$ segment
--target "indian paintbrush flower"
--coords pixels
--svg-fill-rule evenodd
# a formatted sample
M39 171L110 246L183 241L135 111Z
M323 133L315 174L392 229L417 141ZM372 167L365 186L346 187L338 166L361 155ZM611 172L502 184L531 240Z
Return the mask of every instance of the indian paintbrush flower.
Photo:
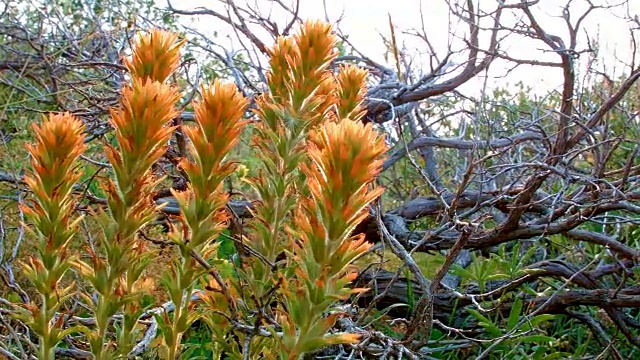
M368 71L353 65L341 66L335 77L338 83L338 88L336 96L338 104L337 107L339 119L350 119L356 121L360 120L366 111L362 105L366 91L366 79L368 75Z
M224 161L230 150L236 146L240 139L241 134L248 121L240 121L248 104L248 100L244 98L233 84L223 84L217 79L209 89L202 88L202 101L194 101L194 109L197 126L193 127L189 126L182 128L191 141L190 152L194 160L193 164L184 158L180 164L188 175L197 195L203 197L216 191L221 182L234 170L234 164Z
M32 255L24 265L24 271L31 279L41 296L41 306L29 306L33 319L32 329L40 336L39 358L45 360L53 359L55 355L55 347L66 333L59 322L53 322L56 312L71 293L73 286L59 287L60 283L68 269L72 266L73 258L69 252L69 245L75 235L80 218L72 219L78 199L72 193L73 187L82 175L77 159L87 148L84 142L84 124L70 113L62 113L45 116L41 125L33 125L36 141L36 145L27 145L27 150L31 154L33 171L26 173L25 181L34 194L35 199L22 206L24 212L34 225L33 231L37 237L37 255Z
M95 254L92 259L93 271L85 264L78 265L91 281L99 295L95 309L97 332L90 336L91 349L97 360L127 355L133 347L137 318L143 309L138 302L143 292L136 282L144 282L141 277L153 254L146 246L144 240L138 238L139 230L155 218L156 211L161 207L154 204L152 196L160 180L152 172L152 167L166 152L167 144L175 128L170 122L179 114L175 106L180 97L179 89L173 85L164 83L168 76L175 71L179 61L179 51L183 42L176 43L177 35L153 29L149 34L140 36L133 50L133 55L124 61L132 76L131 83L124 86L119 106L111 110L111 123L114 129L117 146L105 145L105 153L112 166L115 178L107 180L104 186L107 193L108 212L98 212L98 219L103 231L102 248L105 253L104 259ZM114 351L107 346L107 328L111 322L111 317L119 311L123 311L123 320L116 333L118 348Z
M326 335L338 316L322 317L333 303L363 289L351 289L347 287L354 277L348 266L371 247L362 236L351 236L352 230L367 216L366 207L383 192L381 188L369 189L382 164L381 156L387 149L383 139L373 129L371 125L365 126L358 121L364 113L363 104L367 72L351 66L343 67L336 74L329 68L337 53L335 49L336 39L329 24L307 21L293 38L280 38L272 50L268 78L271 93L258 98L256 112L262 122L257 124L254 142L264 161L264 176L251 182L263 201L256 209L254 220L254 248L269 259L284 251L290 259L282 264L286 280L279 282L288 311L279 313L283 332L280 348L285 358L296 359L302 354L335 343L357 341L358 336L352 334ZM268 280L273 269L267 269L261 261L251 263L255 290L260 283L259 297L274 286Z
M165 31L158 29L154 29L146 34L140 34L134 46L132 56L125 58L124 63L134 78L145 80L149 79L153 81L164 82L176 69L180 61L180 50L185 40L177 42L178 36L174 33Z
M299 267L295 271L299 283L294 290L284 292L291 321L283 322L283 350L291 354L289 358L293 359L302 354L330 344L357 341L359 337L354 334L326 335L334 323L337 315L326 318L322 317L334 301L367 289L352 289L347 287L357 274L350 271L349 266L359 256L365 253L371 246L362 235L351 236L356 226L367 216L366 207L382 193L382 188L368 189L380 171L382 163L381 156L387 149L384 139L375 132L371 125L345 119L338 122L328 122L310 132L308 148L309 164L302 164L302 170L307 176L307 183L312 196L301 199L293 217L294 226L289 233L296 241L292 243L294 258Z
M156 317L163 331L165 342L169 349L169 358L177 357L182 335L200 315L193 308L189 301L183 300L192 292L196 282L202 273L201 265L195 262L192 256L192 252L205 255L207 259L216 245L211 242L226 228L226 223L230 216L225 209L228 197L221 189L223 180L234 171L236 165L226 159L229 153L239 141L239 137L248 121L241 120L249 101L244 98L234 84L223 84L217 79L210 88L202 88L202 100L194 102L195 119L198 126L183 127L184 131L190 140L189 152L193 160L181 159L180 166L190 179L190 185L183 192L171 191L180 206L183 227L183 231L172 232L171 238L180 248L181 260L175 264L177 269L165 275L165 282L175 307L173 318ZM222 288L226 284L217 284Z

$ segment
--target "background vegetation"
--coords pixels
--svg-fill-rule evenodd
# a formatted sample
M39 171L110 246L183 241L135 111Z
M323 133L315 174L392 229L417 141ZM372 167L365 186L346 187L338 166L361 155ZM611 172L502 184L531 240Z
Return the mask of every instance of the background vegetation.
M358 342L323 347L308 356L319 358L511 359L530 358L635 358L640 353L640 289L637 285L640 254L640 67L637 61L638 15L626 11L629 2L583 1L552 2L524 1L495 2L471 1L446 2L453 23L462 23L454 35L465 40L440 50L430 45L441 34L392 25L385 40L386 64L377 63L353 46L337 26L337 55L329 67L351 64L369 71L362 123L370 123L385 136L389 149L376 182L386 190L368 209L368 217L353 231L374 245L357 261L358 275L353 286L371 289L334 304L345 314L330 331L360 334ZM305 1L214 2L202 8L186 9L176 2L110 0L98 1L1 1L0 10L0 285L0 356L15 359L36 357L40 339L17 314L28 304L40 301L23 262L39 248L22 205L35 197L23 178L31 166L27 146L35 141L31 125L50 112L70 112L84 123L86 149L79 157L83 172L73 191L81 197L77 214L106 204L110 195L100 183L114 175L104 147L118 145L108 110L118 105L123 87L130 81L121 54L130 54L136 32L157 27L174 31L186 40L176 72L167 80L183 90L172 125L195 124L192 100L202 98L201 85L209 86L214 79L235 83L251 109L256 109L258 96L267 92L268 51L279 36L293 34L300 25L299 9ZM149 314L165 312L173 320L176 299L159 276L180 257L178 246L167 243L170 224L181 211L170 189L185 190L190 178L177 164L188 155L186 135L179 129L171 134L168 151L153 164L153 174L167 177L151 194L156 203L169 202L138 235L157 256L143 273L144 293L137 301L141 314L135 325L143 329L132 344L143 358L170 356L159 349L167 329L147 331L162 322ZM255 253L246 253L240 241L255 223L249 210L261 196L246 180L258 176L264 160L251 145L251 134L259 125L259 117L246 112L247 127L230 157L242 163L223 183L234 218L216 240L218 258L225 261L218 271L231 273ZM228 348L223 348L214 321L196 320L184 332L177 357L259 358L269 336L259 327L265 324L248 315L228 328L251 339L248 351L239 339L227 336ZM586 19L615 11L629 27L630 56L615 66L602 66L603 54L582 26ZM542 96L533 94L529 84L509 88L509 70L502 82L470 91L464 87L498 64L506 68L525 67L541 73L562 74L562 86ZM92 300L73 292L60 309L61 328L70 329L86 316ZM88 215L80 222L77 238L68 246L79 254L99 243L100 219ZM90 343L70 330L55 349L58 358L90 356ZM221 34L211 39L188 21L195 16L203 17L239 40L231 47ZM506 37L530 43L547 55L531 59L502 46ZM539 19L549 12L564 22L563 33L551 33ZM428 55L418 55L402 43L403 35L421 38ZM78 274L70 270L62 282L77 280ZM283 15L271 18L273 8Z

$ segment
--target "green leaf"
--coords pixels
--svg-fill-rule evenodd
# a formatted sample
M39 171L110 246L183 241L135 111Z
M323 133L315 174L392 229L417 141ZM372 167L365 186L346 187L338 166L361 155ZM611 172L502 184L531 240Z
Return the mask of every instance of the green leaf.
M552 343L556 341L556 339L552 337L544 335L527 335L519 338L520 342L529 343Z
M473 309L468 309L467 311L478 320L480 325L486 329L492 336L497 336L502 334L502 332L500 328L494 324L494 322L488 318L481 314L477 310Z
M559 316L558 315L548 314L542 314L534 317L530 320L528 322L532 327L536 327L540 324L544 322L553 320L558 318Z
M516 326L520 317L522 311L523 303L521 298L516 298L516 299L513 304L510 312L507 324L507 329L511 330L512 329Z

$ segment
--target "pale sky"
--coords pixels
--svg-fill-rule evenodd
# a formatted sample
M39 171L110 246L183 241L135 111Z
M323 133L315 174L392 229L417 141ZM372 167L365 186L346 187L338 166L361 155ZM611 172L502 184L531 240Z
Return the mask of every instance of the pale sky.
M421 29L424 21L425 29L438 53L443 56L449 43L454 44L453 48L460 48L460 41L468 27L455 18L449 18L448 6L443 0L301 0L301 18L325 19L325 7L330 22L334 23L342 16L339 27L356 48L375 60L392 67L394 62L384 62L383 53L384 48L379 33L390 35L388 16L391 15L399 42L406 44L413 56L422 53L422 62L428 61L428 48L422 40L401 33L402 30ZM594 10L583 23L583 30L580 34L580 43L586 44L585 31L592 40L598 40L600 44L600 54L604 61L599 65L606 68L608 73L619 75L623 71L630 71L623 64L631 61L631 39L628 28L633 24L624 21L608 10ZM541 70L523 66L511 72L506 79L501 78L508 70L504 62L495 60L490 69L487 81L487 87L511 85L521 80L539 92L545 92L561 85L561 70L548 68ZM511 56L518 58L559 61L559 57L549 52L542 42L525 40L521 37L512 36L501 42L501 48L508 50ZM568 43L568 32L561 15L560 5L566 2L558 0L541 0L534 14L543 28L550 34L561 36ZM207 6L224 11L219 1L191 0L173 0L173 5L182 9L193 9L198 6ZM273 6L269 0L249 0L248 4L262 6L264 15L273 10L273 19L282 19L281 24L285 24L290 17L280 11L276 12L277 6ZM219 28L220 20L204 17L195 25L207 34L217 30L221 33L229 32L228 27ZM616 8L615 13L622 16L627 12L640 17L640 0L630 0L629 8ZM585 8L586 0L574 0L571 14L573 23ZM464 87L468 91L475 92L482 87L485 78L481 77ZM488 10L493 8L496 2L488 0L474 0L475 5L481 4L482 9ZM619 3L623 0L592 0L596 4ZM516 17L505 14L502 19L514 21ZM488 39L480 37L481 45L486 47ZM489 19L480 25L490 26ZM247 0L234 0L244 5ZM241 48L236 42L234 48ZM506 3L520 2L511 0ZM454 4L460 0L451 0ZM580 61L586 60L584 55ZM454 23L449 26L450 20Z

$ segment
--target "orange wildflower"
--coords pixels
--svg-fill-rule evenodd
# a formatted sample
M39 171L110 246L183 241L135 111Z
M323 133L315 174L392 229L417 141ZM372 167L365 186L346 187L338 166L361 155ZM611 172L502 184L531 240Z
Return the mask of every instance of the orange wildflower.
M26 175L25 181L33 190L42 189L39 195L46 196L53 195L62 183L74 183L81 175L73 169L75 160L86 150L83 134L84 124L70 113L50 114L49 117L43 117L42 125L32 124L35 133L36 145L25 145L32 157L32 165L34 169L34 173ZM66 197L66 194L59 194Z
M304 23L300 30L293 38L279 38L277 42L269 52L271 69L267 77L271 94L263 99L288 108L292 116L308 118L311 124L315 125L323 120L328 109L335 104L335 94L336 84L329 71L330 62L338 55L335 47L337 40L333 34L331 25L320 22L309 21Z
M267 75L267 81L270 87L271 95L280 99L279 103L286 103L290 101L290 97L293 91L291 87L292 81L292 70L300 60L300 56L299 49L295 45L292 39L287 37L280 37L272 48L268 50L270 58L269 63L270 69Z
M164 82L176 69L179 64L180 58L179 52L186 40L177 42L178 36L174 33L165 31L158 29L153 29L147 34L140 34L133 48L133 52L132 56L124 59L125 65L134 77L137 77L145 80L149 79L153 81Z
M216 190L220 182L233 171L233 166L223 163L224 158L239 141L247 121L240 121L248 105L248 100L242 96L234 84L222 84L219 80L215 80L212 86L208 89L202 88L202 100L193 102L197 126L184 127L184 131L191 141L190 149L196 163L191 163L186 158L182 160L181 165L189 176L196 190L204 191L203 196Z
M309 149L308 153L315 166L310 171L310 175L322 188L317 188L314 195L319 196L322 189L330 189L335 193L350 194L358 191L365 185L372 181L379 172L383 161L380 157L385 153L388 148L383 138L376 133L371 124L363 125L359 122L349 121L342 121L338 123L328 123L310 134L310 140L313 144Z
M341 119L348 118L352 120L360 120L366 110L362 108L362 104L366 91L366 81L368 74L367 70L351 65L341 67L336 76L339 86L336 97L338 100L338 117Z
M170 139L174 127L167 126L178 113L174 106L180 96L178 89L170 85L133 78L133 85L124 88L120 108L111 110L112 118L111 122L115 129L115 134L121 150L121 154L108 147L106 153L113 166L120 183L125 178L139 176L164 154L166 142Z
M307 21L302 26L298 34L294 35L295 42L299 50L301 62L294 68L294 71L300 71L304 74L308 74L317 69L325 70L331 62L338 54L335 48L337 40L333 33L333 29L331 25L327 23L318 21Z
M59 283L72 263L73 257L69 255L68 247L75 234L79 219L72 219L77 200L72 194L73 185L82 176L75 162L86 148L83 134L84 126L80 120L68 113L50 115L44 118L40 126L34 124L36 145L27 145L27 149L32 157L33 172L29 172L25 177L25 181L34 194L34 201L29 201L30 205L22 204L22 209L34 225L33 232L38 235L35 244L37 251L24 262L23 272L30 278L41 297L39 307L27 307L31 312L30 326L40 337L39 358L52 359L54 348L63 337L60 320L52 321L53 315L65 297L70 293L73 286L59 288Z

